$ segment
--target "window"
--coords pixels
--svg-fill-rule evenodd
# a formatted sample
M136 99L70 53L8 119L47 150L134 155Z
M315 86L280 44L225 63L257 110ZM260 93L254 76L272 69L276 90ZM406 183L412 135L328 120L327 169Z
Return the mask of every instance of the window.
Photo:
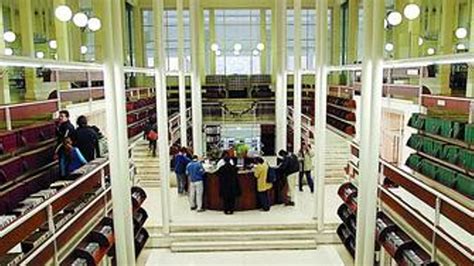
M315 70L316 54L316 49L315 45L316 39L315 35L316 33L316 10L314 9L302 9L301 12L301 70ZM294 10L290 8L287 12L287 67L289 71L294 71L294 66ZM328 10L328 43L331 44L331 10ZM328 50L327 55L329 59L331 54ZM330 45L328 45L326 49L330 49Z
M270 64L268 59L270 57L271 31L268 25L271 24L271 10L249 9L241 9L239 10L205 10L206 43L205 50L207 58L211 59L215 58L216 74L258 74L270 72ZM210 24L211 12L214 12L215 26L215 40L210 40ZM262 16L265 16L265 27L261 29ZM267 58L266 62L262 70L262 57ZM262 40L263 35L261 30L265 31L266 38ZM207 68L209 73L211 72L210 68Z
M163 19L164 27L165 44L166 66L166 71L178 71L179 62L178 59L178 27L177 10L165 10ZM154 51L155 53L154 35L153 12L150 10L143 10L143 27L144 31L145 53L146 63L148 67L154 67ZM191 40L190 37L190 19L188 10L183 10L184 34L184 57L185 55L184 68L185 71L190 71Z
M143 38L144 42L145 54L146 66L149 67L153 67L154 65L154 38L153 17L153 12L150 10L144 10L143 13Z

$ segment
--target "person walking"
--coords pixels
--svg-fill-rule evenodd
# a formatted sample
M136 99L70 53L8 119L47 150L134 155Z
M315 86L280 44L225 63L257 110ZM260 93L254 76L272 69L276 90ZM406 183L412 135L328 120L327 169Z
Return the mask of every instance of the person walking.
M231 162L231 158L226 155L223 159L223 165L218 169L217 174L219 178L219 193L224 203L224 214L233 214L235 208L235 204L236 198L241 195L241 190L238 181L238 170L236 166Z
M149 144L149 150L152 154L153 157L156 157L156 152L158 135L157 130L156 123L155 119L154 119L150 117L147 123L144 127L144 136L143 134L144 139L148 140Z
M197 209L197 212L204 212L203 204L204 180L205 171L203 167L202 162L198 160L198 156L193 154L193 161L188 164L186 168L186 173L190 180L190 188L189 199L192 211Z
M76 122L78 126L76 130L76 140L75 145L81 152L85 159L89 162L95 159L99 151L99 145L98 140L99 138L97 133L92 127L88 126L87 118L82 115L78 117L77 122Z
M281 176L285 177L287 181L288 186L288 190L287 197L285 204L287 206L293 206L295 205L294 201L296 197L296 180L298 175L299 169L299 162L297 157L295 154L289 153L284 150L280 150L278 154L282 157L281 163L276 167Z
M312 169L313 171L313 163L314 153L311 149L310 146L305 146L300 150L299 155L301 163L301 168L299 174L299 191L303 191L303 176L306 176L306 180L312 194L313 192L314 194L314 183L311 174Z
M269 165L260 157L255 158L256 164L254 168L254 175L257 180L257 197L260 205L263 211L269 211L270 209L270 205L268 191L273 187L272 183L268 183L267 181L267 177L269 169Z
M175 172L177 180L178 194L180 195L184 195L186 186L186 170L187 166L191 161L192 160L187 157L186 151L187 153L187 149L185 147L181 147L175 157Z

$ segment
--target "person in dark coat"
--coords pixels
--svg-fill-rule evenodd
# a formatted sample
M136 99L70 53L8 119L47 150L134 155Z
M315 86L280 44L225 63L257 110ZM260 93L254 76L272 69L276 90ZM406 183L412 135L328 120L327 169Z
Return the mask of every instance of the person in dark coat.
M68 110L62 110L59 112L58 125L56 131L57 144L55 152L55 159L58 159L59 163L60 175L62 177L66 177L67 173L66 168L67 160L63 144L65 139L68 138L74 142L76 138L76 133L74 127L69 119L70 116Z
M226 156L224 159L224 164L218 169L217 174L219 178L219 193L224 203L224 214L233 214L235 207L235 202L236 198L240 196L241 192L240 187L238 181L238 170L236 166L232 163L230 157Z
M88 126L87 117L80 115L77 120L76 139L75 145L80 151L86 160L88 162L89 162L95 159L99 149L98 146L98 140L99 138L97 133L92 127Z

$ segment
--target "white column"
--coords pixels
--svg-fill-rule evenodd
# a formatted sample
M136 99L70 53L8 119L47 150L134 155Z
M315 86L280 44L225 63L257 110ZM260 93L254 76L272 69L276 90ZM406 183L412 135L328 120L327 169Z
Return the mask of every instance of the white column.
M474 97L474 63L470 63L468 69L468 76L466 93L466 97ZM469 52L474 53L474 5L474 1L470 6L470 13L471 17L470 26L470 37L468 45L469 49Z
M316 78L315 121L315 134L316 144L314 148L315 152L316 183L315 181L316 189L315 200L317 223L319 231L323 230L324 224L324 213L325 171L326 127L327 75L327 45L328 23L327 18L328 0L316 0Z
M162 230L164 234L169 234L170 230L170 224L169 187L170 187L169 176L170 172L169 163L168 116L167 100L166 83L165 54L164 35L163 23L164 9L164 0L153 0L152 5L154 18L155 54L154 62L155 68L156 104L157 106L157 120L159 137L158 142L159 166L161 189L161 200L163 228Z
M287 97L286 54L286 6L287 0L276 0L276 32L275 30L276 37L277 49L275 61L276 60L277 75L276 78L275 107L276 139L276 150L277 152L282 149L287 150Z
M201 47L199 46L201 36L199 35L200 29L200 21L199 16L200 10L200 0L194 0L189 3L190 7L191 37L191 48L192 52L191 57L192 65L191 76L192 114L193 136L193 144L194 154L203 155L202 122L202 107L201 82L199 60L199 56Z
M181 146L187 146L187 128L186 105L186 86L185 82L184 49L184 27L183 10L184 0L177 0L177 8L178 30L178 51L179 77L179 101L180 123L180 132Z
M120 11L120 6L111 0L105 0L104 5L103 30L105 34L104 79L106 106L107 128L117 130L112 134L108 134L108 140L113 207L113 216L115 240L117 265L135 265L134 237L133 232L130 178L128 175L128 139L127 135L124 85L123 58L122 49L123 45L122 40L122 19Z
M293 120L294 124L293 130L294 134L293 145L293 152L296 153L300 151L301 147L301 118L302 110L301 106L302 102L301 65L301 0L294 0L294 89Z
M380 130L382 107L383 59L384 6L384 2L365 0L364 3L365 14L364 19L364 39L372 41L370 45L365 44L363 65L362 112L361 142L360 149L361 153L360 160L360 176L363 177L359 182L359 190L358 197L364 196L358 200L356 250L356 265L373 265L374 261L376 217L377 207L377 189L379 177ZM371 72L365 75L364 71Z

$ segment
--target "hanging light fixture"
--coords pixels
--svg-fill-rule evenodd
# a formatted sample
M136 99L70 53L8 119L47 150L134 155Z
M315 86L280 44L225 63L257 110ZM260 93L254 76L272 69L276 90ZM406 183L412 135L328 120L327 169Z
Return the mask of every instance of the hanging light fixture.
M94 18L90 18L87 23L88 28L92 31L98 31L101 27L101 23L100 19L93 17Z
M57 49L57 41L55 40L50 40L49 43L49 47L52 49Z
M88 19L87 15L81 12L78 13L76 13L73 18L73 23L78 27L82 28L88 25Z
M260 53L258 49L254 49L253 51L253 55L255 56L259 56Z
M466 50L466 48L465 44L461 43L459 43L458 45L457 43L456 49L459 50Z
M215 52L216 56L221 56L222 53L221 50L216 50Z
M40 59L43 59L45 55L44 52L40 51L36 52L36 57Z
M397 11L393 11L391 12L390 12L387 18L388 23L393 26L395 26L399 25L402 21L403 18L401 14Z
M458 39L463 39L467 37L467 32L466 28L461 27L457 29L456 28L455 35Z
M8 31L3 34L3 39L4 37L5 42L11 43L15 41L16 39L16 35L15 33L11 31Z
M433 48L428 48L427 51L428 55L434 55L435 53L435 49Z
M240 54L240 50L238 50L234 49L233 53L235 56L239 56Z
M265 49L265 45L263 43L259 43L257 44L257 48L259 51L263 51Z
M384 19L384 28L387 29L388 28L388 24L387 19Z
M81 52L81 54L85 54L89 51L88 50L87 46L81 46L80 50Z
M237 51L241 51L242 47L243 46L239 43L235 43L234 46L234 50Z
M13 49L11 48L5 48L4 53L5 55L9 56L13 55Z
M421 37L419 37L418 40L418 45L421 46L423 45L424 41L425 40Z
M419 17L419 16L421 12L420 7L416 4L412 3L407 5L406 5L404 9L404 16L409 20L413 20Z
M72 15L72 10L66 5L59 5L55 10L55 15L57 19L63 22L67 22L67 21L71 20L73 13Z
M215 52L219 50L219 45L217 43L213 43L211 46L211 50Z
M388 52L392 52L394 48L394 45L391 43L387 43L385 46L385 50Z

